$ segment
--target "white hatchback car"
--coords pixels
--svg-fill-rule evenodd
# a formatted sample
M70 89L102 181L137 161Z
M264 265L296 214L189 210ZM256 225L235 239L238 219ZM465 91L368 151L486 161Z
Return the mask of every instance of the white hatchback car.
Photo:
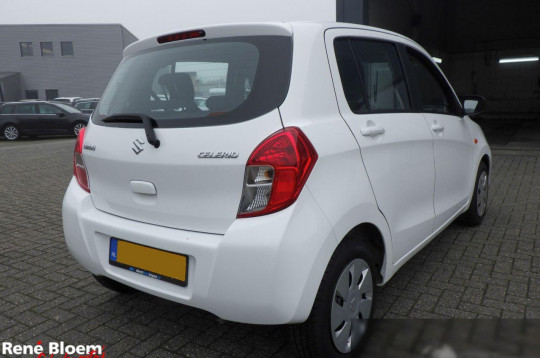
M63 218L66 241L73 256L105 286L122 292L132 288L212 312L223 319L254 324L296 324L293 333L301 355L328 357L350 356L360 347L373 307L375 285L386 283L402 265L460 215L471 224L479 224L486 212L491 153L481 129L467 116L484 104L481 98L469 97L460 102L439 68L419 45L400 35L376 28L339 23L267 23L211 26L143 40L130 45L85 130L81 130L74 153L74 175L63 201ZM224 93L208 98L205 111L196 105L194 97L207 97L210 88L224 88Z

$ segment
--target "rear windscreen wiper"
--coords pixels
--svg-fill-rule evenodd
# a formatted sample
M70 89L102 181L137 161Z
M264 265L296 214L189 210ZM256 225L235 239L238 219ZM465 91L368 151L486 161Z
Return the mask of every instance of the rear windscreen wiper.
M157 138L153 127L157 127L157 122L153 119L145 114L135 113L127 113L125 114L117 114L106 117L101 121L108 123L142 123L145 130L146 135L148 142L156 148L160 147L160 142Z

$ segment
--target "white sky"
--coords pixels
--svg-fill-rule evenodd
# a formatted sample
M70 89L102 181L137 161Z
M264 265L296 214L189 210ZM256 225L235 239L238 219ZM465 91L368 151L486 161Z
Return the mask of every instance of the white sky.
M61 24L84 23L120 23L140 39L181 29L209 24L248 21L335 21L336 11L336 0L169 0L7 0L0 0L0 24Z

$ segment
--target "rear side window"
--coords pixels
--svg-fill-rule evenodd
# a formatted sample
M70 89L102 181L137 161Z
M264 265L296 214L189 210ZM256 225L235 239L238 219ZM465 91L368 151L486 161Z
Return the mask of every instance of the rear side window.
M396 47L394 43L353 38L344 39L342 38L335 41L336 55L346 97L353 112L360 113L367 111L376 112L395 112L411 110L411 106L403 72ZM352 54L357 73L354 73L354 68L349 55L345 50L345 45L348 41ZM367 103L359 106L358 101ZM343 57L344 54L350 58Z
M11 105L4 105L3 108L0 108L0 114L13 114L15 106Z
M35 114L36 112L36 105L34 104L20 104L16 106L16 108L15 113L20 114Z
M434 64L423 55L412 49L408 48L407 51L410 65L421 103L421 108L423 112L428 112L446 114L459 114L459 106L452 91Z
M181 127L215 125L245 121L257 117L278 107L284 100L289 86L292 55L292 41L290 37L280 36L254 36L192 42L185 44L174 43L124 59L111 80L94 113L92 120L97 124L111 126L130 126L125 123L109 123L101 121L110 115L134 113L144 114L154 119L159 127Z

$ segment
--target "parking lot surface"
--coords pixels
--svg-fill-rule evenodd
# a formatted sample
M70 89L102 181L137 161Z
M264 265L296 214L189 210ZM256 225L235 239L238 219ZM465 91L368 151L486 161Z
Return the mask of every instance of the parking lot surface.
M19 344L60 341L70 344L97 344L106 346L107 357L289 357L293 355L287 327L242 325L223 321L208 313L143 294L120 295L104 289L70 256L63 239L61 212L62 198L72 175L72 155L74 139L25 140L14 143L0 141L0 342ZM446 349L471 353L480 350L474 331L497 332L489 337L519 337L518 341L487 347L501 356L538 356L540 349L538 320L540 316L540 151L514 147L510 150L495 149L488 211L482 226L471 228L454 223L402 268L386 286L378 289L378 304L375 314L375 329L366 349L366 356L430 356ZM508 318L521 320L482 320L486 318ZM456 342L468 343L459 348Z

